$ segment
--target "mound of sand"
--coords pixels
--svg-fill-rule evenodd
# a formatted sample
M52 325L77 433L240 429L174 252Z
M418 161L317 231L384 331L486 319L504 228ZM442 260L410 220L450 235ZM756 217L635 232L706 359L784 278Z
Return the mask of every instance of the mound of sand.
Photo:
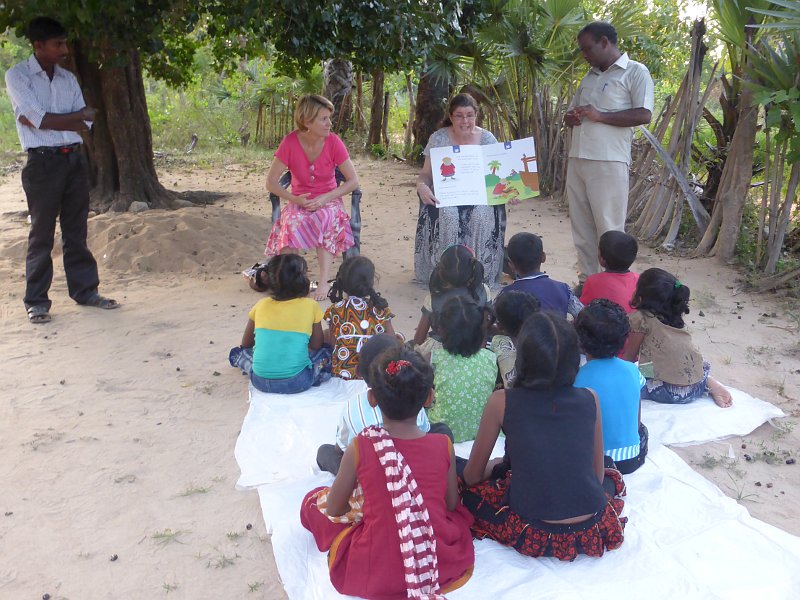
M261 257L270 225L269 219L223 208L210 206L184 208L176 210L152 210L139 213L105 213L88 220L88 236L89 246L102 269L132 274L141 272L194 274L235 272L247 267ZM23 236L3 246L0 257L24 264L27 242ZM57 243L52 256L60 263L61 245Z

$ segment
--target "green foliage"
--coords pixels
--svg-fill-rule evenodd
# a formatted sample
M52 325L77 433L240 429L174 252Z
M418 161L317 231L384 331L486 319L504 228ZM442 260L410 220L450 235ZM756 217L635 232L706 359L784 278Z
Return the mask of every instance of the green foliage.
M459 28L459 19L467 9L469 15L474 13L473 0L442 0L426 3L415 0L345 0L327 3L318 10L310 9L308 4L294 0L273 0L268 14L265 32L278 51L278 70L287 74L308 71L315 62L332 58L343 58L352 61L355 67L368 72L379 69L391 72L405 69L419 64L433 45L444 40L451 31Z
M773 17L776 21L759 25L759 27L770 29L795 31L800 29L800 0L772 0L771 4L786 10L766 10L759 8L749 8L750 11L757 14Z
M757 47L752 48L750 65L746 68L754 81L748 87L753 88L755 101L765 106L767 127L777 128L776 141L781 142L788 139L789 147L787 162L791 164L800 161L800 90L800 34L796 31L773 37L763 38Z

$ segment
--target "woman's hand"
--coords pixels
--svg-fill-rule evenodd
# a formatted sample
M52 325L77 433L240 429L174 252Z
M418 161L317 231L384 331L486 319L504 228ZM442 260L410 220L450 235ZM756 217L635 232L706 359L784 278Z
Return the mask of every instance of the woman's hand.
M423 204L434 206L438 206L439 202L434 195L431 188L433 179L432 176L432 169L430 157L426 156L423 166L417 180L416 189L418 195Z
M434 195L431 189L427 184L423 183L417 183L417 192L420 199L424 204L434 206L438 206L439 202Z
M306 199L305 205L300 205L307 210L313 212L321 208L331 200L332 200L330 193L326 193L318 196L312 199ZM303 195L308 197L308 194Z

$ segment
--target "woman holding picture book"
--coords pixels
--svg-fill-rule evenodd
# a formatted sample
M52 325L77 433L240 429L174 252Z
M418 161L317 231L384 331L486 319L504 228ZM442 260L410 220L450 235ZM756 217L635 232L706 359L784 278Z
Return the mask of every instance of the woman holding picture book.
M493 133L476 126L478 104L470 94L462 93L452 98L448 105L448 113L441 128L432 134L424 150L425 162L417 180L417 193L421 202L416 233L414 262L416 279L420 284L428 285L431 274L445 249L456 244L462 244L472 248L484 268L484 281L491 286L497 282L502 271L506 220L505 206L472 205L440 207L433 190L434 174L429 151L433 148L466 145L484 145L498 143ZM457 176L452 165L437 165L435 177L443 178ZM475 195L486 194L484 189L475 189Z

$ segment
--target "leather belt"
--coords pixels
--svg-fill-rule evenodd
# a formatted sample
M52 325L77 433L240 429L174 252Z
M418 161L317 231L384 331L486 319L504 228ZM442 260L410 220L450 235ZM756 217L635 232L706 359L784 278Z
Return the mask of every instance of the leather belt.
M74 143L74 144L62 146L46 146L31 148L27 149L30 155L31 153L45 155L66 155L80 150L81 143Z

